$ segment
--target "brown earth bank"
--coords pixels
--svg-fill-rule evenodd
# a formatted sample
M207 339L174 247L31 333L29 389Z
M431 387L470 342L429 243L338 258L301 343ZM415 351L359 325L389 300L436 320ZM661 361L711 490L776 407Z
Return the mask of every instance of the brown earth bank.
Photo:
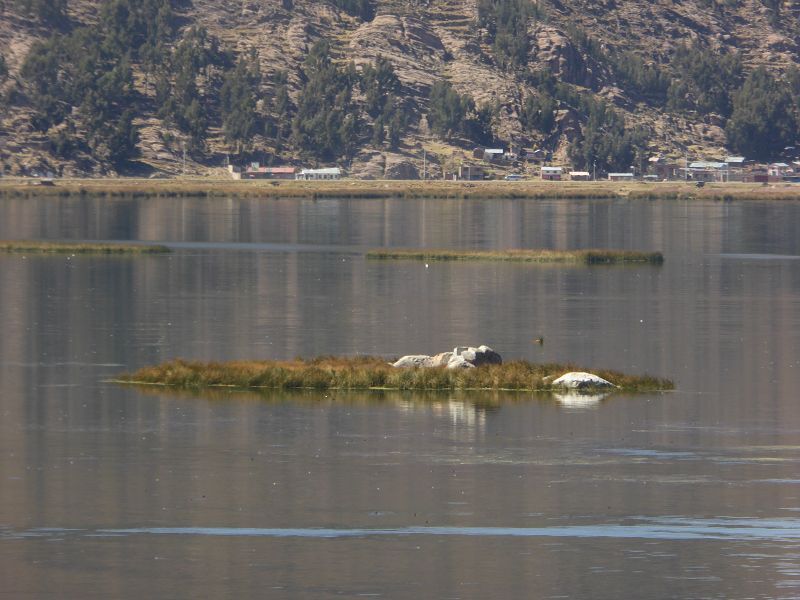
M800 200L800 184L773 184L769 185L736 183L696 185L682 182L658 183L505 181L476 182L446 181L376 181L346 180L322 182L288 181L235 181L219 179L184 179L162 180L115 178L93 179L64 179L43 187L38 180L8 178L0 180L0 198L23 197L52 197L91 196L112 197L129 196L152 197L237 197L260 198L418 198L577 199L691 199L724 201L735 200Z

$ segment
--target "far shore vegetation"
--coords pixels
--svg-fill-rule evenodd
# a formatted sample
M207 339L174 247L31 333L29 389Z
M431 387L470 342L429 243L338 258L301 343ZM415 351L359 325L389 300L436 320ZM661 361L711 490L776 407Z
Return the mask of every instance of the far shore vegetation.
M574 250L520 249L484 251L424 249L377 249L367 252L368 259L387 260L393 259L404 260L448 261L496 261L538 263L577 263L591 265L641 263L661 264L665 261L662 253L607 249Z
M792 184L769 185L737 183L706 184L701 188L690 182L669 182L659 183L599 181L595 182L552 182L536 180L514 181L483 181L401 180L369 181L344 179L337 181L285 181L273 180L239 181L224 179L186 177L171 179L106 178L100 179L57 179L50 185L38 185L36 179L0 178L0 198L29 198L36 197L67 198L71 197L132 198L287 198L310 199L382 199L386 198L423 199L608 199L654 200L658 199L730 201L737 200L800 200L800 185Z
M119 376L115 382L136 385L153 385L192 390L215 388L230 388L248 390L407 390L430 391L475 390L516 391L559 391L550 382L568 372L587 370L570 364L537 364L520 360L468 369L424 368L394 368L384 359L377 357L321 357L309 360L271 361L195 362L178 359ZM612 383L622 392L652 392L674 389L673 381L646 375L630 375L603 369L590 371Z
M172 252L168 247L159 245L101 243L81 243L29 241L0 241L0 253L47 254L129 254L133 255L148 254L162 254Z

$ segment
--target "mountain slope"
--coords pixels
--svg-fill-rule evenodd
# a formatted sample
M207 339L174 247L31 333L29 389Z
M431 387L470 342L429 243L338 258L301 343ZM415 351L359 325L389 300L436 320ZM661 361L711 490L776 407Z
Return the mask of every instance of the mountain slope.
M575 147L585 140L596 102L604 101L618 113L628 131L640 128L646 139L646 153L719 156L726 152L725 111L696 108L697 89L686 87L678 101L668 99L668 82L682 75L674 69L681 46L695 46L712 57L738 53L745 74L762 65L781 78L800 62L800 1L783 2L752 0L660 0L648 3L625 0L544 0L525 6L525 42L512 65L499 48L500 17L486 20L486 6L504 5L504 0L378 0L361 15L350 3L313 0L198 0L173 3L172 32L166 44L174 50L192 27L201 27L232 52L227 64L209 65L196 84L207 117L202 143L187 153L187 171L206 174L226 161L252 158L297 164L340 162L359 176L380 177L421 168L423 148L429 160L444 166L480 141L466 132L433 133L427 118L432 83L446 79L458 93L472 97L476 109L487 105L494 109L491 143L545 148L558 161L577 161ZM75 150L53 152L58 126L43 130L30 124L34 110L21 68L34 42L102 21L103 2L96 0L68 0L68 23L46 24L21 6L20 0L7 0L0 12L0 51L8 66L0 116L0 161L10 173L50 170L93 175L154 170L175 173L183 171L187 132L165 119L157 104L157 92L140 59L132 58L134 89L130 96L139 137L133 161L116 165L89 143L81 143L85 128L75 108ZM395 92L408 118L396 149L372 134L376 118L363 111L364 92L354 83L352 105L361 109L354 151L335 157L320 157L296 147L291 135L292 112L301 102L307 77L305 59L318 39L328 40L334 64L364 66L385 58L393 67L401 87ZM258 117L273 126L261 129L243 145L226 141L222 129L224 115L215 94L237 58L256 50L261 77L256 96ZM554 125L542 131L531 126L531 100L552 96ZM278 72L285 72L290 105L280 137L276 135L276 96L282 84ZM650 69L665 81L652 97L633 81L645 69ZM543 73L566 85L558 90L541 82ZM511 45L523 37L509 37Z

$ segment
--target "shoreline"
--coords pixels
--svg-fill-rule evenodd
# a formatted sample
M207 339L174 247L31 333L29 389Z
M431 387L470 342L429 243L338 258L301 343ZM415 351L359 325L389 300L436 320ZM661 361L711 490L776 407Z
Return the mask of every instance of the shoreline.
M779 184L711 183L699 188L693 183L677 182L648 183L638 182L552 182L536 180L520 181L488 181L476 182L429 180L425 181L393 180L286 181L269 180L241 181L225 179L145 179L119 178L97 179L56 179L53 185L41 185L38 179L0 178L0 199L38 197L62 198L75 197L136 198L209 198L222 197L255 198L340 199L465 199L472 198L495 199L658 199L727 201L740 200L800 200L800 184Z

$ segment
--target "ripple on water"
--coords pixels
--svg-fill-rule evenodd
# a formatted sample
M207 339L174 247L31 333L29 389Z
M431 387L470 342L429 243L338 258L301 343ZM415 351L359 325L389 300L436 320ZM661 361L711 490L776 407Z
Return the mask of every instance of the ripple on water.
M22 531L0 530L0 539L84 537L117 537L147 535L172 536L294 538L331 539L379 537L505 537L550 538L607 538L663 540L720 540L743 541L747 540L782 541L800 539L800 519L758 519L736 518L694 519L678 517L665 517L652 519L633 519L620 523L520 528L516 527L441 527L431 526L388 529L352 528L245 528L223 527L154 527L84 530L50 528Z

